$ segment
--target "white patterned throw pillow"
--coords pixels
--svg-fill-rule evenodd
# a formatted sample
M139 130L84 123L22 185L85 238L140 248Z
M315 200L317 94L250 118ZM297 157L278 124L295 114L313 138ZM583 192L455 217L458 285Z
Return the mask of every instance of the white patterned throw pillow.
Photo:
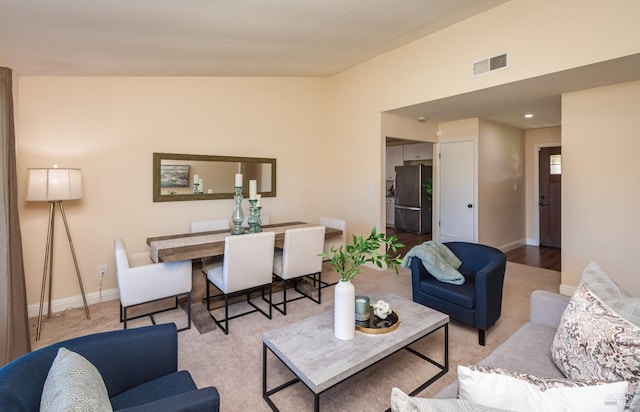
M110 412L112 409L105 384L98 370L83 356L62 347L53 362L46 379L42 393L40 411L44 412L73 411Z
M460 365L458 369L459 398L489 407L506 409L511 411L526 412L552 411L557 412L623 412L625 403L625 395L629 386L627 381L611 383L576 381L564 379L553 379L541 378L509 371L503 369L478 366L465 367Z
M640 403L640 328L615 312L581 283L566 308L551 347L551 356L554 363L569 379L592 379L611 382L624 380L630 382L626 401L626 410L636 411Z

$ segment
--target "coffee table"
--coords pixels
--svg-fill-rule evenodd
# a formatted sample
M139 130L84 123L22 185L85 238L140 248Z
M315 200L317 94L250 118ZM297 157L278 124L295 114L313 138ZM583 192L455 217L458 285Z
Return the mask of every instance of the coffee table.
M314 394L314 411L320 411L320 394L337 384L400 350L405 349L436 366L440 371L409 394L415 395L447 373L449 368L448 349L448 330L449 316L406 299L389 293L384 293L370 298L373 303L380 299L390 303L391 308L399 314L400 326L392 332L381 334L367 334L357 330L354 340L342 341L334 337L333 322L333 311L326 312L263 334L263 398L274 412L278 410L270 396L298 382L303 382ZM409 347L413 343L442 328L444 328L444 364L437 362ZM296 377L272 389L268 389L267 380L267 363L268 349L291 370Z

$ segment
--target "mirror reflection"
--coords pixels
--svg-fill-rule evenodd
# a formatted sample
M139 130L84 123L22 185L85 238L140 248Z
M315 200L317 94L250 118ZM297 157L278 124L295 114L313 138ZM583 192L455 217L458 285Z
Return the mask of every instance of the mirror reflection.
M259 158L160 153L153 153L153 202L222 199L233 199L236 174L242 174L243 180L243 197L248 198L249 194L249 180L257 180L257 192L264 197L276 197L276 159L270 158Z

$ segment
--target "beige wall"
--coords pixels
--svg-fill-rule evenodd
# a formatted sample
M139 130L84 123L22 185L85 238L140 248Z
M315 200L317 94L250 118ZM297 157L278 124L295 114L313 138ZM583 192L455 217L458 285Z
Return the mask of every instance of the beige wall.
M472 137L478 137L480 130L480 123L478 118L470 118L453 121L438 123L438 129L441 131L440 140L449 139L454 139Z
M525 244L524 193L524 134L522 130L481 119L479 123L478 157L478 242L507 250Z
M384 68L387 87L385 109L389 110L494 86L637 53L639 48L637 40L639 31L637 17L640 13L640 2L633 0L617 0L612 3L595 0L513 0L379 57L373 64L366 64L367 69ZM509 68L486 75L471 77L472 62L505 52L509 53Z
M381 134L383 138L388 137L392 137L417 141L436 142L438 141L437 131L439 126L434 123L417 121L417 119L410 119L396 115L387 113L382 113L381 122Z
M640 52L640 27L637 23L640 1L618 0L615 6L595 0L512 0L493 9L327 79L282 78L58 78L20 77L17 125L20 185L25 185L26 168L48 166L55 161L62 166L81 167L87 188L84 200L67 204L67 211L88 291L95 294L99 289L96 273L97 264L110 263L110 274L101 288L115 288L115 275L111 257L113 236L123 236L133 250L143 250L146 236L185 231L190 220L229 215L232 201L208 201L155 204L151 201L151 153L155 151L274 157L278 158L278 197L264 200L264 209L275 221L294 218L310 220L321 214L347 218L350 233L363 233L384 223L384 139L381 128L381 113L388 110L624 56ZM22 203L21 214L29 304L37 304L46 227L46 205ZM54 299L77 297L78 292L64 237L56 238ZM508 50L510 68L474 78L469 75L471 62ZM585 252L572 245L563 252L563 283L576 284L572 273L583 263ZM580 214L577 219L565 219L564 240L579 238L595 216ZM633 239L615 231L616 237L603 244L598 253L618 256L620 243L633 245ZM574 148L584 146L587 152L609 147L575 138ZM562 200L571 204L582 199L584 193L564 192ZM634 187L638 179L615 175L621 186ZM582 170L570 180L571 168L564 177L579 187L582 183ZM616 215L615 220L630 220L636 216ZM596 215L600 218L610 210L609 204ZM563 130L563 143L569 132ZM622 279L628 284L636 280Z
M524 243L524 134L522 130L478 118L470 118L456 121L444 122L438 125L441 135L441 140L477 137L477 143L478 231L478 241L504 250L509 250Z
M529 130L525 131L525 201L526 231L527 244L535 245L539 245L539 222L538 199L537 195L538 191L536 186L538 181L536 175L538 170L537 165L538 156L536 148L543 147L561 145L561 127L549 127Z
M563 124L562 133L563 167L562 202L562 262L563 284L573 285L577 283L583 268L591 260L595 261L617 282L640 297L640 280L636 258L638 254L640 223L638 216L640 171L639 161L640 145L638 115L640 111L640 81L564 94L562 101Z
M277 197L263 199L263 213L270 215L272 221L317 219L328 202L326 182L316 178L324 173L332 148L321 143L329 136L327 79L279 78L62 78L20 77L18 165L25 266L29 303L38 303L45 244L48 208L46 204L24 201L27 167L49 167L55 163L63 167L77 167L83 169L84 197L81 201L64 202L87 293L117 288L112 245L114 237L122 236L131 252L146 250L145 237L189 231L189 221L231 216L233 200L152 203L152 152L163 152L266 157L277 158ZM62 223L58 218L55 243L53 299L59 299L80 294ZM100 264L108 264L109 275L101 286L98 281L97 268Z

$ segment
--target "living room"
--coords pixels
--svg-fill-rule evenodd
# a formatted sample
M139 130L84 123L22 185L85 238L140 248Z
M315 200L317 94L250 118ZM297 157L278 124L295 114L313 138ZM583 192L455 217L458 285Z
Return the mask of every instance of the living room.
M152 203L152 152L162 152L278 158L278 195L263 200L263 209L273 221L314 220L323 215L340 216L349 222L349 234L364 234L374 226L384 228L384 137L381 130L382 112L616 60L635 71L635 79L562 93L563 207L561 287L568 291L576 286L583 268L591 259L599 263L621 285L638 296L640 287L632 258L637 250L635 206L640 197L633 189L640 177L636 154L640 148L637 119L640 97L638 62L640 30L637 24L640 6L636 1L601 2L512 0L330 77L300 77L56 75L28 76L14 70L14 88L18 193L28 304L31 315L39 302L47 220L47 204L25 201L27 168L57 165L83 169L84 199L65 204L89 301L117 299L113 246L114 237L123 237L134 251L145 250L147 237L188 231L189 221L231 214L232 200ZM74 269L62 230L56 236L54 307L81 306ZM509 69L473 78L469 75L469 63L507 49L511 57ZM104 263L109 273L102 282L94 273ZM0 64L11 68L12 62L0 48ZM519 238L528 238L524 224Z
M81 272L93 273L100 264L108 263L113 274L112 241L120 235L136 250L142 250L146 237L186 231L190 220L229 214L231 201L156 203L151 202L151 157L153 152L212 154L278 158L278 197L265 199L263 210L277 220L309 220L321 215L340 216L350 222L350 233L363 233L373 226L384 227L383 144L380 135L380 113L386 110L625 56L639 52L628 33L633 23L626 24L635 3L615 11L598 4L588 8L570 4L535 3L539 21L528 15L530 1L512 1L330 78L176 77L74 77L18 76L15 90L19 195L28 305L38 304L46 223L46 205L24 201L27 167L81 167L86 188L83 200L66 205L74 239L79 246ZM637 175L633 153L635 128L632 103L618 107L609 114L594 104L609 99L634 103L636 82L563 95L562 147L570 160L564 171L562 285L575 285L582 267L592 258L611 268L621 278L616 280L631 290L636 287L633 265L626 263L634 241L625 221L633 216L634 193L628 190ZM507 70L472 79L466 74L466 62L487 54L494 47L527 53ZM58 248L54 269L59 276L53 297L55 301L78 296L74 270L66 250ZM107 276L101 286L97 276L86 276L87 291L95 300L97 292L115 289L115 277ZM608 146L617 160L614 169L602 157L602 135L614 136L620 144ZM499 20L505 33L499 45L491 46L493 33L474 30L479 25L490 25ZM609 182L606 196L593 197L593 182ZM584 31L584 21L599 21L600 31ZM449 44L456 38L467 38L452 54ZM575 43L554 49L556 37ZM414 56L439 55L438 64ZM548 21L552 15L574 17ZM537 35L535 46L527 40ZM582 50L577 55L563 50Z

